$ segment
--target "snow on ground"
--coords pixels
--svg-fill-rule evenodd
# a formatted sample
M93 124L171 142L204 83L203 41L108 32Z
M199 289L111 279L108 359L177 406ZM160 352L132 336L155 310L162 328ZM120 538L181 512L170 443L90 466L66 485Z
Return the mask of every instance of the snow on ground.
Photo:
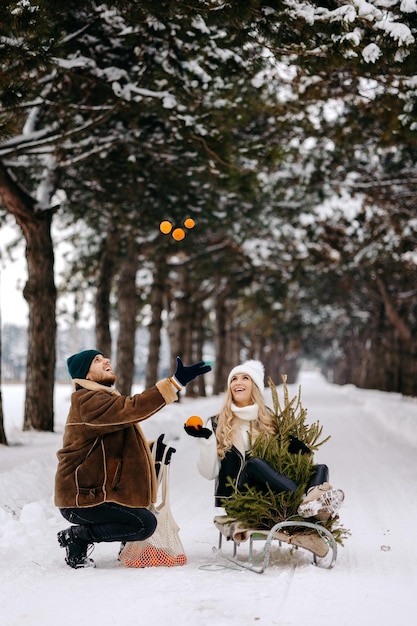
M0 446L0 621L3 626L63 626L156 624L178 623L195 626L232 625L299 626L303 625L368 626L411 625L415 623L417 578L415 525L417 517L416 481L417 451L417 400L394 394L329 384L315 371L305 371L300 378L303 405L308 411L307 421L319 421L333 438L318 452L315 460L329 464L332 485L344 489L346 496L340 520L353 533L339 549L334 569L315 568L307 551L274 546L270 566L262 575L235 568L212 552L219 538L213 523L213 484L199 476L196 469L197 443L182 430L186 418L194 413L206 418L217 411L223 398L185 399L166 408L143 425L149 439L166 432L166 438L177 450L171 466L171 504L188 558L187 566L172 568L127 569L117 561L118 544L97 544L94 553L97 569L72 570L64 563L64 552L57 544L56 533L68 525L53 505L53 481L71 389L70 385L56 386L56 433L22 432L24 389L18 385L4 385L2 390L6 429L10 447ZM247 549L244 543L238 551L243 555ZM288 387L295 396L298 385Z

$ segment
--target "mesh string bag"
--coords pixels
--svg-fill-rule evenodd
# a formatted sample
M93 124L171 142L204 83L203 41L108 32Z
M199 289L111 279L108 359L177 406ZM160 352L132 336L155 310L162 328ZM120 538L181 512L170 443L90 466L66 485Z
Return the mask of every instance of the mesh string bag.
M150 509L155 515L157 519L157 526L153 535L144 541L127 542L119 556L120 562L127 567L136 568L165 566L170 567L186 564L187 558L179 534L179 528L174 519L171 511L169 499L169 464L165 464L165 454L160 465L158 477L158 487L161 486L161 501L159 505L151 505ZM154 444L152 453L156 447Z

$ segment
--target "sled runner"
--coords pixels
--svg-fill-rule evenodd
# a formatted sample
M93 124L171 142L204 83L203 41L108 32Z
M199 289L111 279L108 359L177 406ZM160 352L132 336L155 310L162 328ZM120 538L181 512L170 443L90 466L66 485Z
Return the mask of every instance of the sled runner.
M219 539L218 548L212 549L222 557L241 567L257 573L263 573L269 564L271 544L275 539L281 544L286 543L297 548L302 548L311 552L314 564L326 568L332 568L337 558L337 545L332 533L319 523L315 523L303 521L285 521L277 523L269 530L262 529L246 528L239 522L226 515L214 517L214 523L219 531ZM248 559L244 560L238 558L237 549L240 544L249 540ZM262 539L265 543L260 557L255 559L254 552L254 542ZM234 543L232 555L226 554L222 549L223 538Z

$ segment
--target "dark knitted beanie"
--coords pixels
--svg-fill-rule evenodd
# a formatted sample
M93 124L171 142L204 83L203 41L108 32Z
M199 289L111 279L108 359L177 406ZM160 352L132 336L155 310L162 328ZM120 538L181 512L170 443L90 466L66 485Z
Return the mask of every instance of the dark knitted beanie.
M71 356L67 360L67 365L69 373L72 379L77 378L84 380L90 368L91 363L96 355L100 355L104 356L102 352L93 349L82 351Z

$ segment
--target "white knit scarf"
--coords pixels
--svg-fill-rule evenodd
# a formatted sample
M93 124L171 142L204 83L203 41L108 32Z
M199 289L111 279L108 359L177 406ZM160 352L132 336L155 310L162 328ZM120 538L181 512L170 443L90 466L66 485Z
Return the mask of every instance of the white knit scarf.
M233 429L233 443L238 450L244 455L248 447L247 442L245 444L244 435L247 440L251 429L251 422L254 422L258 417L259 408L257 404L250 405L242 407L235 406L232 402L231 408L233 413L238 419L235 421Z
M231 408L232 412L240 419L244 421L252 421L256 420L258 416L259 408L258 404L247 405L243 407L239 407L232 403Z

